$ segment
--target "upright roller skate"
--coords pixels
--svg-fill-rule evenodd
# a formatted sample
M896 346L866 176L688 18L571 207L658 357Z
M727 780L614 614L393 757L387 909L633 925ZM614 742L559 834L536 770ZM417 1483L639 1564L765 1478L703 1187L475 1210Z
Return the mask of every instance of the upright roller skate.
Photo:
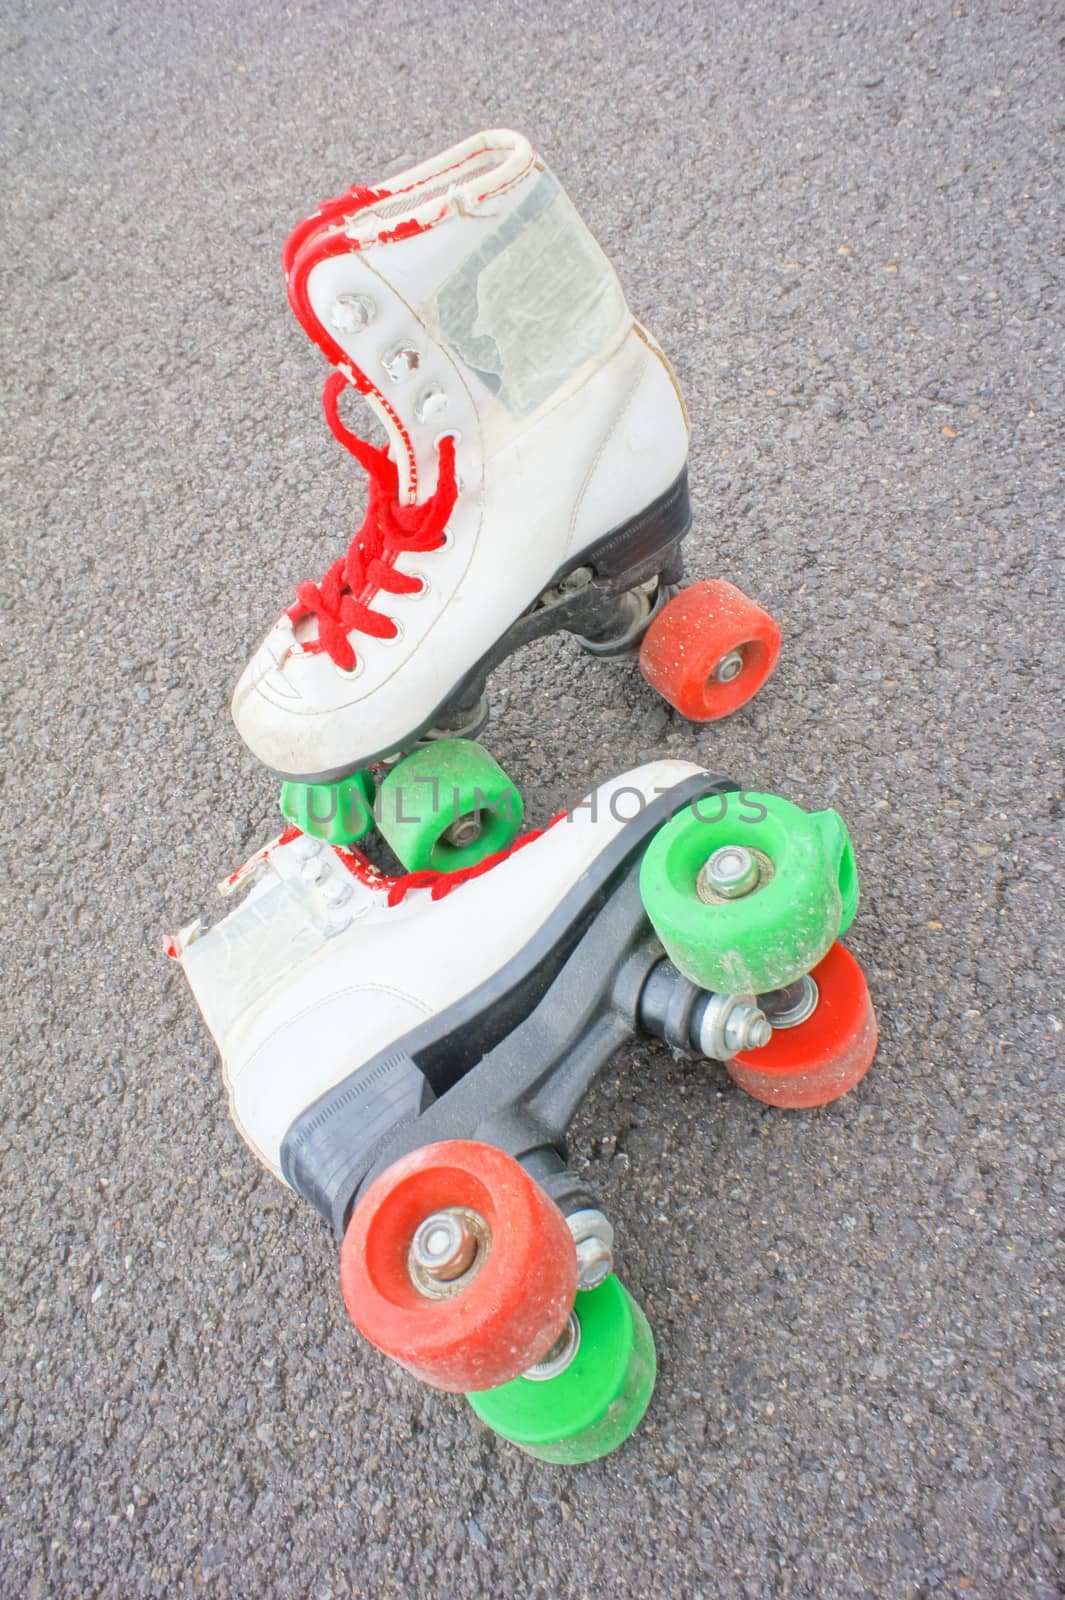
M497 1432L548 1462L582 1462L611 1451L637 1426L654 1388L654 1345L645 1317L613 1272L614 1227L566 1160L565 1131L589 1086L620 1045L649 1034L690 1055L721 1060L742 1088L774 1106L817 1106L848 1092L865 1074L877 1046L876 1023L861 968L839 943L858 907L858 883L848 830L834 811L805 812L780 797L749 793L684 761L657 760L604 785L541 832L523 835L499 858L453 873L383 877L353 846L331 846L292 827L222 887L245 896L209 931L198 920L171 941L220 1051L233 1121L257 1158L316 1207L341 1241L341 1291L354 1324L372 1343L430 1385L467 1393L475 1412Z
M521 801L496 763L473 740L488 716L486 685L491 668L522 644L557 629L572 632L586 651L606 657L638 653L645 677L683 716L702 721L724 716L746 701L769 676L780 648L774 621L726 581L701 582L681 594L681 544L691 520L686 471L689 423L673 374L652 336L632 318L617 277L557 182L523 136L499 130L482 133L400 176L329 199L290 235L283 257L290 301L303 327L333 365L322 399L329 427L370 476L364 524L318 582L303 581L240 677L233 699L233 720L253 754L283 778L282 809L293 824L334 844L353 844L377 823L407 870L462 867L509 844L521 827ZM418 833L398 819L397 788L442 777L448 800ZM385 450L358 438L340 416L339 401L349 387L364 398L388 436ZM408 751L443 735L447 749Z

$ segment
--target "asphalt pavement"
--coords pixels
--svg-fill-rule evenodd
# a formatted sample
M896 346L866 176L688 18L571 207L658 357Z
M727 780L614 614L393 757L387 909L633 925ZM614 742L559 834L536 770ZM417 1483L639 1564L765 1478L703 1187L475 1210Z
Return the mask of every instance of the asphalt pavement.
M0 24L4 383L2 461L4 806L0 1587L7 1596L462 1597L923 1597L1052 1600L1061 1590L1062 887L1060 181L1061 7L981 2L466 3L12 4ZM360 1342L344 1318L332 1241L308 1207L258 1170L228 1124L215 1054L178 970L158 954L158 935L209 903L213 883L276 830L275 785L243 750L228 720L227 694L258 633L357 525L365 488L320 420L322 361L288 311L278 260L285 234L317 200L500 124L527 132L560 177L675 366L693 418L691 573L732 578L781 620L783 659L761 696L725 724L689 727L628 668L608 669L556 636L497 671L487 743L521 786L534 822L650 754L681 754L849 820L865 893L849 944L866 969L881 1025L880 1054L856 1093L818 1113L772 1113L733 1088L724 1071L644 1043L617 1058L581 1111L572 1150L618 1226L619 1268L654 1326L661 1372L647 1421L616 1456L572 1471L539 1465L484 1431L461 1400L422 1389Z

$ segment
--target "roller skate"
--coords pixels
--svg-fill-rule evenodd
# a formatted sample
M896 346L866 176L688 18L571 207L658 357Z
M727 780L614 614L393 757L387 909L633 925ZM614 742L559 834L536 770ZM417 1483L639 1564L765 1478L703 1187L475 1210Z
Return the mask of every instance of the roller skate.
M545 1461L576 1464L609 1452L632 1433L650 1400L655 1374L654 1344L645 1316L614 1273L614 1228L566 1158L565 1132L589 1086L621 1045L644 1034L690 1056L721 1060L740 1087L771 1105L806 1108L838 1098L861 1080L876 1050L876 1024L862 970L840 943L858 907L858 882L848 830L834 810L808 813L778 796L750 793L685 761L657 760L603 785L579 805L491 858L457 872L384 876L353 846L333 846L291 827L222 886L242 899L210 930L199 919L170 941L219 1048L233 1121L257 1158L320 1211L341 1243L341 1292L354 1324L371 1343L429 1385L466 1393L475 1412L495 1431Z
M522 644L559 629L575 634L583 650L605 657L638 655L645 678L686 718L711 721L741 706L769 676L779 651L779 631L770 617L727 581L701 582L681 593L681 545L691 520L687 483L688 422L672 371L651 335L633 319L614 271L542 160L520 134L490 130L383 184L353 189L326 202L291 234L282 257L289 296L299 321L333 366L322 395L327 424L370 477L364 525L318 582L303 582L242 673L231 705L237 729L254 755L283 778L282 811L293 824L334 844L354 844L377 824L407 870L463 865L500 848L503 826L484 839L480 814L508 796L510 840L521 827L520 803L499 766L473 740L488 716L486 683L492 668ZM415 836L395 822L395 787L438 776L439 755L415 747L446 738L447 779L472 795L469 810ZM347 389L363 397L388 437L387 449L357 438L339 413Z

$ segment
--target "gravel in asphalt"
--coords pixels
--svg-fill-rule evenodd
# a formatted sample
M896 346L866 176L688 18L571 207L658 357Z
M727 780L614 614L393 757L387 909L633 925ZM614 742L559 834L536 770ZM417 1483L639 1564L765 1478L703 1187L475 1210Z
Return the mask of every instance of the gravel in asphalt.
M0 1587L11 1596L503 1597L925 1597L1049 1600L1061 1593L1062 880L1060 186L1061 8L1030 3L739 3L300 4L12 4L2 28L4 426L2 474L5 893L0 1111L4 1333L0 1363ZM276 830L274 782L246 756L227 719L227 693L251 646L301 578L324 571L361 513L363 485L322 424L317 399L325 364L288 313L278 262L285 233L316 200L501 123L535 140L619 270L632 304L672 358L693 415L691 573L730 577L780 618L781 667L756 702L717 727L686 726L627 668L611 670L553 637L498 670L487 740L541 822L603 778L659 752L688 756L849 820L865 894L849 943L867 971L882 1030L877 1062L854 1095L819 1113L772 1113L734 1089L723 1071L643 1043L617 1058L581 1111L572 1152L618 1225L620 1271L649 1313L660 1353L659 1387L644 1426L617 1456L568 1472L536 1464L484 1431L461 1400L423 1390L355 1339L337 1292L335 1247L311 1210L257 1169L228 1123L215 1055L179 973L157 955L157 936L208 903L212 883Z

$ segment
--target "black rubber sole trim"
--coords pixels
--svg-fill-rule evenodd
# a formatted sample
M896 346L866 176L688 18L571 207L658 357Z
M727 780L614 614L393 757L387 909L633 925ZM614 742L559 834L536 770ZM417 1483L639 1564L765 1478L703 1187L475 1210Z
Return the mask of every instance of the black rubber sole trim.
M384 1138L443 1096L532 1012L635 856L669 818L701 796L738 790L738 783L702 771L655 799L608 844L514 957L476 989L364 1063L307 1108L290 1126L281 1144L281 1168L288 1183L309 1201L342 1237L355 1195Z

